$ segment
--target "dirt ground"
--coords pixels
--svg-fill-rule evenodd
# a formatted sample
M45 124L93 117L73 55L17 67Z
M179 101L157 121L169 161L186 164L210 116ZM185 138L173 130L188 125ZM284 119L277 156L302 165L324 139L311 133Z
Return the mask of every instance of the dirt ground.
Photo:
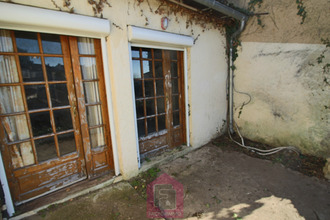
M146 219L146 199L145 189L148 182L165 172L184 186L184 215L186 219L268 219L291 219L306 219L325 220L330 218L330 182L320 178L307 176L301 173L285 167L281 162L290 157L279 154L271 160L266 160L249 156L239 151L228 149L228 144L218 144L226 142L218 139L200 148L159 167L151 170L128 182L124 181L90 194L78 198L63 204L51 207L27 219ZM301 168L302 164L298 161L295 165ZM275 158L282 158L281 161Z

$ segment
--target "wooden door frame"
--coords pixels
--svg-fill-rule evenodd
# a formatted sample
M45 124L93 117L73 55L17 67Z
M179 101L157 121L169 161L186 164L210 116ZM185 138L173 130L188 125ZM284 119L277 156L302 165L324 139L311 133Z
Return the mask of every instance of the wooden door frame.
M106 89L104 75L104 71L102 47L102 43L100 39L95 39L94 41L97 46L95 46L95 53L97 69L100 83L99 84L100 96L104 97L104 103L102 100L102 111L105 139L105 145L107 149L106 156L111 170L113 170L114 166L111 141L110 137L112 133L110 131L109 119ZM77 118L73 121L74 129L79 129L74 131L74 135L78 158L77 163L83 166L83 169L78 169L78 172L85 173L86 177L90 178L92 176L96 176L85 171L86 167L84 155L81 159L80 157L85 152L82 146L82 128L79 115L75 116L74 115L75 108L79 107L78 99L69 94L68 98L70 102L71 115L72 119ZM77 92L75 86L82 83L78 83L74 74L74 68L78 65L73 65L72 55L69 48L69 37L65 37L62 35L56 35L60 37L62 46L62 54L65 73L67 80L67 90L76 94ZM13 183L12 178L13 169L10 168L11 160L9 156L8 148L4 147L6 144L1 145L3 152L3 160L1 167L5 168L6 178L5 185L10 185L7 180L11 180L9 183ZM24 93L21 70L18 66L18 75L20 79L19 83L22 91L24 105L26 110L24 110L25 114L28 114L27 105ZM50 161L40 165L42 168L28 167L29 170L39 170L44 168L48 165L58 165L60 157L54 160L56 161ZM32 196L31 198L21 200L15 199L17 205L51 192L54 190L51 190L36 196ZM19 55L16 50L15 41L15 37L13 41L15 51L12 53L15 53L16 65L19 66L18 57ZM31 135L31 123L28 116L27 121L29 127L30 139L33 140L33 135ZM4 129L0 129L0 135L5 144L7 142L3 139L6 135ZM64 163L73 160L72 155L65 156ZM41 49L40 53L43 57L39 31L38 34L39 46ZM45 69L44 60L42 60L43 64L42 66L44 75L46 74ZM15 192L19 192L17 189L17 185L11 187ZM53 119L51 122L53 127L56 125ZM15 193L10 193L9 191L10 197L15 196ZM49 94L47 94L47 100L50 102ZM76 180L67 185L75 184ZM24 172L21 168L18 172L22 173ZM96 174L95 169L93 169L93 174ZM59 186L58 189L62 188L64 186ZM33 148L35 158L36 153ZM45 81L46 85L48 82L46 79ZM70 37L74 39L78 37ZM87 112L85 108L83 112ZM12 198L10 203L12 206ZM90 148L89 152L93 150ZM98 171L97 174L102 173Z
M183 67L182 65L183 73L183 83L184 85L182 89L184 90L184 102L185 126L185 134L186 146L190 147L190 122L189 118L190 114L188 88L188 55L190 52L189 48L185 46L183 47L176 47L156 45L139 43L130 42L128 43L129 49L130 72L131 78L131 87L132 97L134 116L135 134L136 140L136 149L138 161L138 166L140 169L141 165L141 159L139 147L139 141L137 125L137 121L135 97L134 85L133 66L131 49L132 47L136 47L156 49L169 50L182 51L183 53L182 61Z
M114 117L112 102L112 98L109 69L108 65L107 46L106 39L110 33L110 24L108 20L102 19L95 19L97 18L82 15L68 14L65 17L61 16L63 12L45 9L37 9L34 7L22 5L9 4L0 2L7 12L6 20L1 24L1 28L7 29L28 31L49 33L53 32L60 35L81 36L85 36L100 39L101 41L104 75L106 88L108 109L109 109L108 116L109 114L110 126L112 131L110 134L113 141L112 143L112 147L114 158L115 174L119 176L119 166L115 132ZM5 202L7 206L7 211L10 217L14 214L15 211L13 203L12 196L10 191L5 169L5 156L0 154L1 159L0 164L0 177L3 187L5 195ZM16 13L11 13L16 11L19 10L25 15L17 19ZM48 22L47 28L42 27L45 18ZM27 26L22 27L22 22L30 24ZM71 30L72 23L75 23L75 29ZM14 16L16 21L12 24L13 18ZM45 17L45 11L47 11L47 16ZM70 22L65 22L70 19ZM97 29L93 28L97 26Z
M85 159L85 163L88 179L98 176L99 173L95 167L93 162L97 154L102 152L93 149L91 145L90 136L89 130L90 130L87 120L87 113L85 99L85 91L84 93L82 74L80 66L80 57L86 56L79 54L78 43L77 37L70 36L68 37L70 46L73 70L73 77L75 82L77 102L80 121L81 126L82 138ZM101 105L101 111L103 123L105 143L104 152L108 166L112 170L114 170L114 165L112 144L110 127L108 113L107 95L105 90L105 86L103 66L102 51L100 39L96 39L90 38L94 40L93 41L95 50L95 54L90 56L95 57L96 63L96 67L99 80L98 83L99 93Z
M76 160L77 166L78 176L84 172L85 174L82 162L82 153L80 131L80 123L78 117L73 116L73 108L76 104L76 100L70 94L75 94L75 90L73 87L73 77L71 69L70 52L68 49L68 39L62 35L56 35L60 38L62 50L62 54L49 54L43 53L43 49L41 45L41 41L40 32L36 32L37 34L38 45L41 50L36 54L42 57L62 57L66 79L66 84L68 91L68 97L70 108L65 107L64 109L70 109L72 120L73 129L76 151L76 155L72 154L61 156L58 154L58 158L54 158L48 161L36 162L34 164L18 168L13 168L9 148L6 142L6 135L4 129L0 129L1 145L2 149L3 163L7 178L6 182L14 192L10 193L11 197L15 197L16 204L20 204L53 191L54 190L43 191L42 185L34 191L32 190L26 191L25 193L19 194L20 190L16 179L27 177L26 173L31 173L31 175L35 175L42 170L48 170L53 167L57 167L65 164L72 163ZM14 51L7 53L15 58L19 82L11 84L18 84L21 89L22 99L24 106L24 113L29 131L29 140L33 151L33 155L36 161L37 155L33 140L56 136L59 134L48 134L36 137L32 134L31 122L29 114L31 113L27 106L27 102L25 92L24 85L37 85L39 82L34 83L24 82L22 72L20 65L19 56L31 56L31 53L21 53L17 51L16 40L14 36L14 31L10 29ZM51 84L51 80L47 79L44 59L42 59L42 73L44 77L44 81L48 107L47 108L49 112L51 121L50 121L53 131L56 130L54 118L52 115L54 110L63 108L52 107L48 89L49 84ZM58 153L59 152L57 138L53 140ZM33 113L38 112L45 112L44 109L32 110ZM27 196L27 199L19 198L25 194L30 194L33 196ZM79 177L78 181L85 179L85 177ZM61 183L56 188L62 188ZM76 179L69 184L77 182ZM36 197L32 194L36 192ZM13 144L10 142L9 146ZM18 141L19 144L22 141Z

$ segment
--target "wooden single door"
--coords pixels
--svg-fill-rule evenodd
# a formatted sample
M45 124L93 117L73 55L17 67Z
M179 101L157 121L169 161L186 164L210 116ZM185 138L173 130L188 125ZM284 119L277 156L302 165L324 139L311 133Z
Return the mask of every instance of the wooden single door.
M0 30L0 116L2 124L0 131L1 141L1 149L7 176L13 198L16 204L44 194L81 180L112 169L112 158L110 144L109 133L104 90L102 64L100 53L100 44L98 40L29 32Z
M183 65L183 53L179 51L132 47L132 61L134 82L135 98L140 153L142 154L167 147L175 147L181 145L185 142L185 125L184 90Z

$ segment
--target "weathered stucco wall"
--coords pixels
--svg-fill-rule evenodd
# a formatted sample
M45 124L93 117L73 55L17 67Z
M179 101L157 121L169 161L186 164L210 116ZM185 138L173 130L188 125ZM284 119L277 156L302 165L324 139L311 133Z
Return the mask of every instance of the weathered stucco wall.
M235 86L237 90L249 93L253 99L241 109L242 104L249 100L248 96L235 92L235 119L243 135L248 138L270 144L274 146L291 145L298 147L304 152L326 158L330 156L330 132L329 128L330 116L330 85L329 70L324 72L323 67L330 62L330 50L321 42L321 38L325 39L330 36L329 15L330 5L328 0L312 1L304 1L306 8L307 15L305 22L301 25L301 17L297 15L297 8L296 1L286 0L275 1L264 0L260 8L256 6L256 12L268 12L269 15L260 16L264 27L259 26L255 17L250 19L241 37L242 45L239 49L238 57L235 63L236 68L235 75ZM322 62L318 63L317 59L321 54L325 55ZM247 1L240 1L241 6L247 6Z
M161 1L153 0L145 1L127 0L116 1L112 0L108 0L112 7L108 7L105 3L102 13L103 17L111 21L111 31L110 35L107 39L108 57L115 126L115 132L119 158L120 170L124 178L128 178L136 174L138 170L136 146L135 126L132 91L132 80L130 72L129 47L127 32L127 25L133 25L157 30L161 30L161 19L164 15L155 12L158 9L162 10L170 20L167 32L188 35L196 38L195 45L187 52L188 60L189 111L190 130L191 146L197 147L208 141L219 133L226 117L226 72L227 68L225 52L225 41L223 36L219 30L209 29L206 23L206 28L196 25L191 24L186 28L188 16L183 16L179 14L175 15L172 13L167 14L166 7L161 6ZM11 2L56 10L59 10L54 3L64 11L70 10L62 5L64 1L60 0L15 0ZM74 6L74 13L91 16L95 16L92 7L87 0L71 0L70 8Z
M330 30L328 13L330 8L329 0L317 0L303 1L306 8L307 15L303 24L301 24L302 18L296 14L298 11L296 1L290 0L278 0L274 1L270 0L263 0L260 6L256 5L255 8L255 13L269 13L266 15L260 15L260 18L264 27L258 26L258 21L256 16L250 18L244 31L241 35L241 40L244 42L255 42L298 43L317 44L321 43L321 38L328 38ZM227 0L240 8L247 9L251 0Z
M227 110L226 89L227 67L225 49L226 42L225 38L216 31L212 31L201 35L195 45L191 49L191 62L190 66L191 72L189 87L190 85L190 90L191 134L191 142L193 146L200 146L206 143L216 136L225 131L226 123L225 124Z
M315 64L315 60L324 49L322 46L313 44L296 44L262 43L246 42L241 45L243 49L239 55L235 80L236 89L249 93L252 97L251 102L240 109L241 105L248 100L247 96L235 93L235 118L244 136L277 146L284 145L290 145L297 146L305 152L314 154L320 156L330 155L329 140L330 140L329 125L329 110L327 109L329 105L329 87L323 82L324 78L320 66ZM314 66L309 65L314 61ZM330 57L329 51L326 55Z

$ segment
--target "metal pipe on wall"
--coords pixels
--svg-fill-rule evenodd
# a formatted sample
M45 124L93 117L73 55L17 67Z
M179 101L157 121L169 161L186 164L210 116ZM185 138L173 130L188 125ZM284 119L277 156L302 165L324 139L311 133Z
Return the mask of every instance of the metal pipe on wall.
M229 58L230 62L229 75L229 129L230 133L234 134L233 123L233 111L234 89L234 77L233 58L233 43L234 39L240 35L240 34L244 29L247 18L243 18L241 21L240 28L235 32L233 34L230 39L230 51Z
M234 133L233 124L233 101L234 79L234 69L232 68L233 64L233 40L239 36L240 34L244 29L246 23L249 17L246 15L238 11L219 2L215 0L192 0L198 3L213 9L221 13L234 18L240 21L241 22L240 27L236 32L234 32L230 39L229 45L230 49L229 58L230 62L229 75L229 92L228 90L229 96L229 129L230 133Z

